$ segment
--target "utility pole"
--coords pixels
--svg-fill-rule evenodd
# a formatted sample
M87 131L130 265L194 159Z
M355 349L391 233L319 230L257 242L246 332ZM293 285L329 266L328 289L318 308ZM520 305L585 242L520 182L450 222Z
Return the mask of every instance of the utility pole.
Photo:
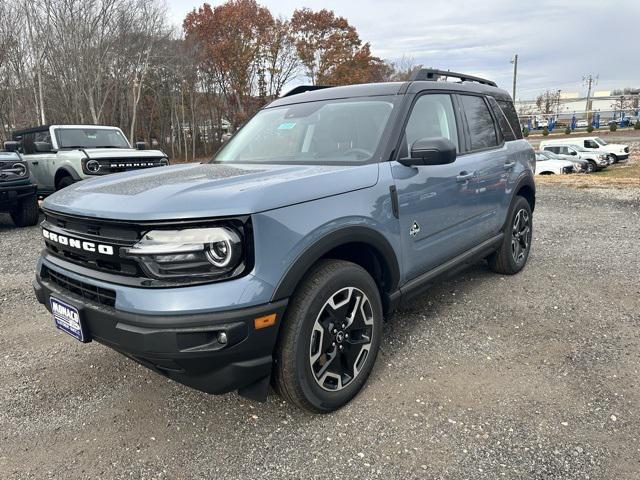
M513 59L512 59L510 63L514 64L513 77L513 91L512 95L514 103L516 100L516 86L517 72L518 58L518 54L515 54Z
M583 77L583 84L587 86L586 111L587 116L587 120L590 125L591 122L591 100L592 88L597 84L598 80L598 75L594 76L590 74Z

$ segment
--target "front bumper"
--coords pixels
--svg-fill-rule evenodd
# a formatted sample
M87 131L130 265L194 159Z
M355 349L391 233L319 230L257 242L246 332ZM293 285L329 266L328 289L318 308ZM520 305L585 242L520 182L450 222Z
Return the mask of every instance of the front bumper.
M15 185L0 185L0 209L10 208L16 205L18 201L35 195L37 187L35 184L29 184Z
M80 316L89 337L120 352L147 367L180 383L208 393L219 394L237 390L253 398L261 399L265 396L272 365L272 356L281 320L287 304L287 300L256 306L220 312L184 315L145 315L125 312L83 298L84 293L78 290L63 288L48 277L44 270L38 270L33 285L37 300L51 310L49 299L52 295L78 308ZM265 328L255 329L254 319L276 313L275 324ZM227 343L219 343L219 332L225 332Z

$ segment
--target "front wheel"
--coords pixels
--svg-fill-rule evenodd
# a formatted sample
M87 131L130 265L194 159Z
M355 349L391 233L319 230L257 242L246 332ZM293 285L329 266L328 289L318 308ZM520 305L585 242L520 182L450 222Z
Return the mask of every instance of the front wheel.
M595 162L591 161L588 162L587 173L592 173L596 171L597 170L597 166Z
M56 184L56 191L60 190L69 186L76 182L74 180L70 175L65 175L58 180Z
M36 195L20 201L14 209L9 213L14 223L18 227L24 227L36 225L39 217L39 207Z
M520 196L516 196L511 206L504 231L504 237L499 249L487 258L491 270L497 273L511 275L518 273L526 264L530 250L532 238L533 223L531 207L526 199Z
M374 365L381 339L383 314L380 296L376 283L364 269L353 263L340 260L324 260L313 267L292 298L287 310L276 348L273 382L275 388L282 397L304 409L321 413L334 411L349 402L363 387Z

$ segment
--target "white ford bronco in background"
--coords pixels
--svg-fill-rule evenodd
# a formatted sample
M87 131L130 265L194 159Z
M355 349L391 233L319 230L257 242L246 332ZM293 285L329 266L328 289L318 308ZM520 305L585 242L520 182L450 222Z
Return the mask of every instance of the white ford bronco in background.
M107 174L152 167L165 166L169 164L166 154L159 150L145 150L145 144L140 142L133 148L121 130L117 127L86 125L48 125L13 132L13 140L20 142L19 148L33 175L38 186L38 195L47 195L68 186L77 181Z

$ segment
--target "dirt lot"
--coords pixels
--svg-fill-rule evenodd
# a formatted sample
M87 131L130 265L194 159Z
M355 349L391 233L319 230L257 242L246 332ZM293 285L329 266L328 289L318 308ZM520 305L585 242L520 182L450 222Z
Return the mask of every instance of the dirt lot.
M266 404L257 404L233 395L213 397L186 388L142 368L99 344L83 345L56 331L46 310L36 302L30 287L35 260L41 244L37 228L15 230L6 216L0 216L0 357L0 478L204 478L237 479L265 478L540 479L632 479L640 472L640 261L640 189L570 189L547 184L540 186L534 245L529 264L522 274L509 278L493 275L480 263L437 287L401 312L386 326L381 355L366 388L352 404L330 416L312 416L291 408L272 395Z

